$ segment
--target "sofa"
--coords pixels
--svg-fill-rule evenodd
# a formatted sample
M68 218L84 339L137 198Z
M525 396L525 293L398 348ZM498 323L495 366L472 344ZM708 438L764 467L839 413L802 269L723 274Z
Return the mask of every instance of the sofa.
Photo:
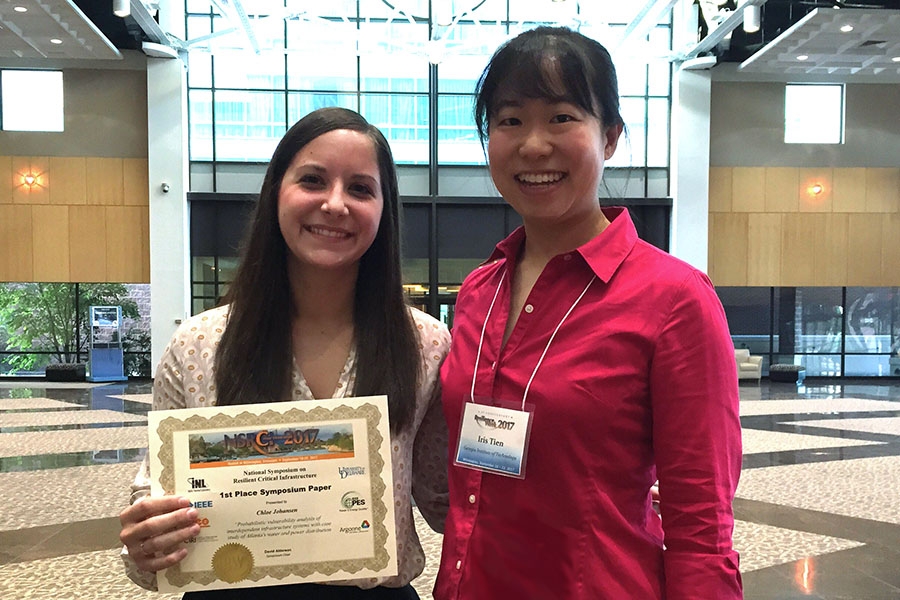
M762 370L762 356L751 355L749 349L735 349L735 356L738 379L754 379L758 382L761 378Z

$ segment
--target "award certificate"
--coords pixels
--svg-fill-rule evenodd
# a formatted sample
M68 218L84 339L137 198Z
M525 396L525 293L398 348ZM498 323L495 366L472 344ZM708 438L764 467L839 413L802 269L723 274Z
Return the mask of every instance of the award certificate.
M200 535L186 542L190 552L177 566L158 572L159 591L174 592L393 576L398 573L387 401L385 396L156 411L149 412L151 494L185 495L199 512Z

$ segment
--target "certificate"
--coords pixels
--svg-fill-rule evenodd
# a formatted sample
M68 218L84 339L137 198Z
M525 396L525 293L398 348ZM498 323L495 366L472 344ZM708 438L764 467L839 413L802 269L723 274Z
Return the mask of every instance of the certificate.
M159 591L173 592L396 576L397 558L387 401L385 396L368 397L155 411L149 413L151 493L185 495L199 512L200 535L186 542L190 550L183 562L158 573Z

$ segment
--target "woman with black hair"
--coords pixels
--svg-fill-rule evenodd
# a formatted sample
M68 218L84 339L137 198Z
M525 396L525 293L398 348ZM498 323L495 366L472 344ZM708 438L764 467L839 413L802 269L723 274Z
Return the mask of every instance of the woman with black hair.
M490 259L466 278L456 301L452 349L441 370L444 410L450 430L450 510L445 527L441 565L434 593L436 600L504 598L529 599L738 599L742 595L737 553L732 549L732 501L741 466L741 438L733 348L722 306L705 274L640 240L626 210L620 207L602 208L597 198L605 163L613 156L624 128L613 62L603 45L569 29L541 27L521 34L499 47L479 80L475 107L477 128L486 146L492 179L501 195L521 216L524 225L498 244ZM661 520L655 511L650 487L659 479Z

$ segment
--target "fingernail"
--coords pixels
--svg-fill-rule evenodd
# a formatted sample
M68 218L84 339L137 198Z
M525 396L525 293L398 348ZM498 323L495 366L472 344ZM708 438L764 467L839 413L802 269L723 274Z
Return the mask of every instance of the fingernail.
M190 508L186 513L187 517L191 519L195 519L198 517L199 513L196 508Z

